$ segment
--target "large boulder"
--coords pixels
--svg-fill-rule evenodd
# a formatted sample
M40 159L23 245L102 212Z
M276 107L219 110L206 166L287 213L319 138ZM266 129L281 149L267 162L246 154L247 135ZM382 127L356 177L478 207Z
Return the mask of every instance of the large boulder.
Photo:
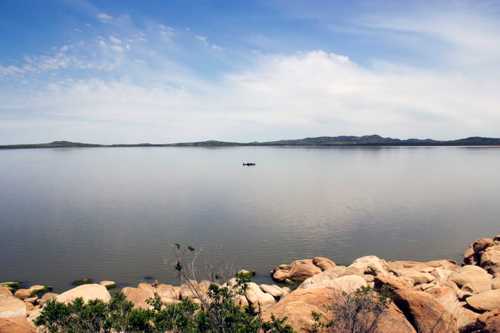
M45 293L39 300L38 298L38 303L39 305L43 305L49 301L57 298L58 294L50 292L47 292L49 293Z
M0 296L12 296L12 293L10 289L6 287L0 286Z
M156 292L162 301L162 302L167 303L172 303L173 300L179 300L180 298L180 289L179 287L166 284L159 284L156 288Z
M500 276L500 245L489 246L481 255L480 260L480 265L489 272L496 275L496 276Z
M471 265L467 265L460 268L459 272L455 272L450 275L449 280L457 284L458 288L465 289L473 293L480 293L491 289L492 281L492 276L480 267Z
M348 275L339 277L331 278L331 275L328 274L329 271L325 271L313 277L308 279L302 283L299 287L300 289L321 288L325 287L337 290L343 292L347 293L351 293L361 288L367 286L367 282L361 277L357 275Z
M388 266L391 271L402 269L413 269L422 272L430 272L435 269L440 268L455 271L459 269L459 266L454 261L448 260L440 260L422 261L418 261L400 260L398 261L391 261L387 263Z
M417 285L418 284L424 284L429 283L435 280L437 278L436 277L429 273L420 271L413 268L403 268L394 270L394 271L397 276L400 276L405 277L413 281L413 284Z
M315 265L314 264L312 259L305 259L301 260L297 260L293 261L290 265L281 265L274 269L272 273L272 278L279 282L290 280L300 282L305 281L303 280L322 272L321 268Z
M351 265L347 267L347 271L354 274L358 275L371 274L369 275L387 274L389 266L386 261L379 258L375 256L371 255L372 256L367 256L361 257L355 260Z
M457 319L457 324L459 328L463 328L472 323L476 320L479 315L469 309L465 308L463 303L459 302L457 295L455 291L452 287L444 286L439 286L427 290L426 292L429 294L439 303L451 314Z
M11 295L0 295L0 318L26 317L26 304L21 300Z
M24 317L18 317L16 318L0 318L0 333L35 333L36 331L35 327Z
M253 310L258 313L261 312L270 306L276 303L274 297L270 294L263 292L257 284L253 282L249 282L246 286L245 291L245 295Z
M260 288L264 292L272 295L274 298L279 299L287 295L289 292L288 290L280 287L276 285L262 284L261 283Z
M496 309L500 309L500 288L495 290L490 290L471 296L466 299L467 304L474 309L480 311L491 311Z
M99 300L105 302L109 302L111 298L111 295L105 287L98 284L86 284L74 288L67 291L61 294L56 297L56 301L65 304L73 302L76 298L82 298L85 303L91 300Z
M476 323L470 330L466 332L483 333L500 333L500 309L482 314L478 319Z
M306 332L311 329L315 323L312 316L313 312L320 314L323 319L327 321L332 319L330 308L338 292L330 288L310 288L306 289L297 289L293 291L287 296L275 304L269 307L262 312L262 318L266 321L270 321L273 314L277 319L287 318L287 323L291 326L298 332Z
M154 291L150 289L146 288L140 288L126 287L122 289L122 292L128 301L132 302L135 308L144 309L149 309L152 307L146 302L150 299L154 298Z
M337 265L331 259L324 257L314 257L312 261L313 261L313 264L320 268L320 269L324 271L330 269L334 268Z
M416 333L415 329L407 320L402 312L395 304L391 302L377 317L374 313L366 314L362 315L358 320L363 322L363 326L369 329L371 328L370 333Z

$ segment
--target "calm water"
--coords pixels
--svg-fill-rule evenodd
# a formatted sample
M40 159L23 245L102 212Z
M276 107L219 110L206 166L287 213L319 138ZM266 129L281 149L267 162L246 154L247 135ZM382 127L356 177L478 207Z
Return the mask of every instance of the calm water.
M171 243L178 242L201 247L211 263L251 268L264 278L273 266L294 259L320 255L329 256L339 263L347 263L362 255L373 254L386 258L432 259L445 257L459 259L466 245L477 237L500 233L500 148L280 148L246 147L242 148L145 148L20 150L0 151L0 280L16 280L50 284L58 289L67 287L72 280L85 276L115 280L123 284L136 283L147 275L160 280L171 280L175 277L166 263L172 256ZM241 167L241 161L256 161L256 167Z

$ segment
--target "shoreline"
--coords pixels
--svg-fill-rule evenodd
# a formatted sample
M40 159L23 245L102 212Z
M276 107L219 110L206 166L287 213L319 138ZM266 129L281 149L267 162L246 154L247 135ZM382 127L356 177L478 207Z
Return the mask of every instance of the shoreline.
M250 308L264 317L273 314L280 317L288 317L291 326L301 331L301 326L308 320L306 316L309 310L313 308L320 311L325 304L324 296L335 291L350 293L365 287L377 289L382 285L390 288L407 302L422 302L420 311L425 313L421 320L429 320L433 307L437 307L449 316L445 323L448 328L442 332L454 332L448 327L465 328L484 319L485 314L500 312L500 234L489 238L484 238L474 241L465 249L462 264L448 259L425 261L401 260L388 261L374 256L366 256L358 258L348 265L336 265L334 258L318 257L296 260L289 264L278 265L270 273L273 280L272 284L248 282L249 289L238 301L241 306ZM200 295L206 295L211 284L215 283L221 286L231 286L235 284L235 278L230 278L223 281L193 280L183 279L184 283L177 285L158 282L141 282L136 286L128 286L118 289L116 283L112 281L95 282L90 280L78 281L80 285L58 294L51 292L47 286L35 285L25 288L15 282L0 282L0 318L24 317L29 323L38 316L47 302L52 299L65 303L82 296L84 300L97 299L107 302L110 298L110 292L120 291L136 308L149 309L147 300L157 294L165 304L175 304L185 299L195 302L200 302ZM416 315L409 313L413 309L399 306L399 310L408 318ZM248 271L240 271L237 275L243 274L249 278L253 277L255 273ZM398 307L398 298L394 298L394 304ZM398 318L406 325L404 317ZM312 299L306 295L315 294Z

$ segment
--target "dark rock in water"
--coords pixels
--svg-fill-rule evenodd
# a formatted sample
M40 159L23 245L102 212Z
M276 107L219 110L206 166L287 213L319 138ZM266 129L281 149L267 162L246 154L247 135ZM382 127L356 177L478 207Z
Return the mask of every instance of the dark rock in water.
M92 284L94 283L93 279L85 277L86 278L79 279L72 282L73 287L74 286L78 286L86 284Z

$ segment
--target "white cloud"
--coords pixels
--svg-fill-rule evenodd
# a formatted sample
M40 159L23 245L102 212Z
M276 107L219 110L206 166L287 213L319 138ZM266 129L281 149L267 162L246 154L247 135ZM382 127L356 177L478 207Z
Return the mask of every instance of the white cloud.
M111 15L104 13L98 13L97 15L97 19L102 22L105 23L107 23L113 20L113 17Z

